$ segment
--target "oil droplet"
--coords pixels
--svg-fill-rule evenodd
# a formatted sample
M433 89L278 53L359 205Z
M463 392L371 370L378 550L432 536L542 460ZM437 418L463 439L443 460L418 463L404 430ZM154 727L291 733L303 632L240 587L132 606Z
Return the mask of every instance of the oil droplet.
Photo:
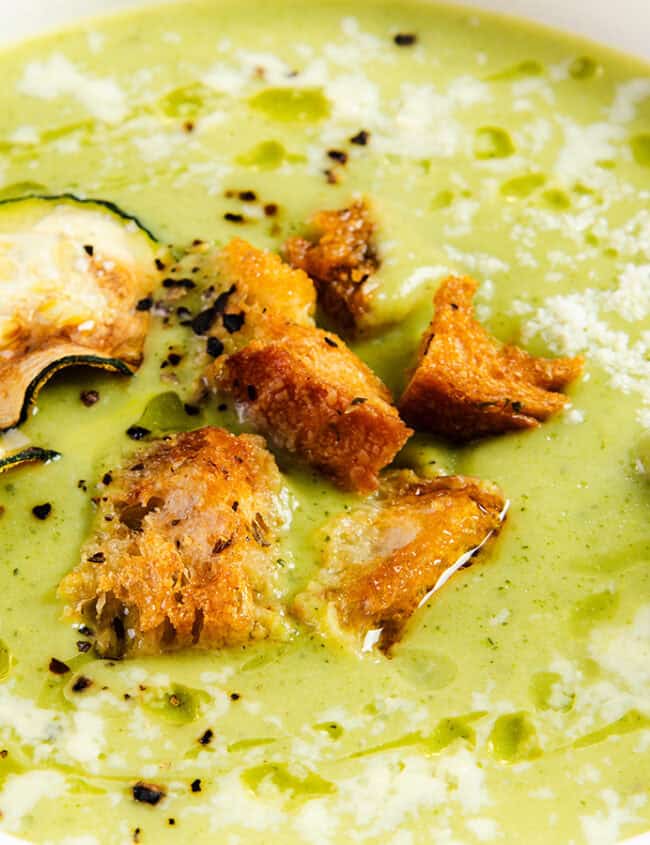
M614 592L605 591L589 596L576 604L572 616L572 627L577 634L584 634L595 624L613 619L619 604L619 595Z
M586 735L580 738L574 742L574 747L578 748L585 747L601 742L613 736L618 736L644 729L650 727L650 719L642 714L638 710L634 709L625 713L622 717L599 730Z
M630 139L630 145L636 163L643 167L650 167L650 133L642 133L635 136Z
M158 107L166 116L176 118L194 118L208 107L213 106L222 95L202 83L198 82L170 91L158 100Z
M542 196L547 205L558 211L564 211L571 207L571 199L567 193L559 189L550 189L543 192Z
M189 417L185 412L184 406L178 394L173 391L168 391L157 395L150 400L136 425L148 430L154 436L170 432L191 430L201 424L194 417Z
M11 653L5 643L0 639L0 682L1 682L7 679L11 671L13 661Z
M342 726L335 722L324 722L314 725L315 730L323 731L327 733L331 739L335 740L340 738L343 734L344 730Z
M268 88L251 97L248 101L251 107L262 112L268 117L277 121L311 123L317 122L329 116L331 108L329 100L325 96L320 88Z
M543 73L544 69L543 65L535 60L529 59L521 62L511 67L505 69L487 77L488 80L497 81L514 81L533 76L539 76Z
M540 710L554 710L562 712L567 712L572 709L575 699L575 693L567 688L562 676L553 672L538 672L531 678L530 692L536 708Z
M239 164L263 170L273 170L278 168L286 162L297 162L304 161L304 157L300 155L289 153L283 145L277 141L272 140L261 142L246 152L239 155L235 161Z
M320 777L317 773L307 770L302 777L290 771L287 765L282 763L266 763L244 770L241 775L241 779L252 791L257 792L264 782L270 782L281 791L289 793L294 797L311 797L331 794L337 791L336 785Z
M578 80L584 80L592 78L601 70L600 65L592 58L588 56L579 56L569 65L569 73L572 78Z
M538 741L536 730L528 715L524 711L501 716L495 722L488 740L492 751L497 758L505 762L513 763L533 759L541 755L541 751Z
M453 203L454 197L453 191L447 189L439 192L431 201L431 210L439 210L447 208Z
M511 156L515 151L515 147L508 132L503 129L498 127L487 126L476 129L474 152L476 158L486 160L484 159L505 158Z
M541 173L529 173L511 179L503 183L500 190L503 195L509 198L516 199L522 199L528 197L536 190L544 185L546 181L545 175Z
M159 716L169 722L177 724L188 724L198 719L201 714L204 705L210 702L210 696L202 690L192 689L175 683L169 689L155 690L148 690L143 699L144 706L150 712Z

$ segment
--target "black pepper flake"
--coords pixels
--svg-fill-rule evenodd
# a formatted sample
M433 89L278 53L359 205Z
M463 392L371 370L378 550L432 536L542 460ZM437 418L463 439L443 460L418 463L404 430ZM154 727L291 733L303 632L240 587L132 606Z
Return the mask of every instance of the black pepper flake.
M83 492L87 492L87 484L85 480L84 479L80 479L77 484L78 489L82 490Z
M223 313L231 296L236 290L236 285L232 284L229 289L220 293L215 300L213 306L218 313Z
M194 333L198 335L203 335L207 333L213 325L217 317L217 311L215 307L210 307L201 312L192 319L191 323L191 327Z
M170 289L179 288L189 290L196 288L196 283L192 280L188 278L174 279L170 277L164 279L162 283L163 287Z
M194 131L195 125L193 121L187 121L183 123L183 128L185 132L190 133Z
M86 625L80 625L78 629L79 633L84 636L91 636L95 633L94 632L91 628Z
M156 268L160 271L163 271L166 267L165 263L159 258L155 258L155 264Z
M200 239L196 238L192 240L192 246L198 246L202 244L204 242Z
M84 250L87 254L87 255L92 257L94 253L94 249L93 245L88 244L83 246Z
M132 789L133 797L137 802L146 803L153 806L157 805L165 795L164 789L155 785L142 782L137 782Z
M338 345L335 341L328 337L325 337L324 340L327 345L334 348L338 348Z
M49 667L49 671L56 675L62 675L66 674L70 671L70 667L66 663L54 657L50 659Z
M181 361L183 356L178 353L172 352L168 355L167 360L170 366L177 366Z
M325 177L328 184L338 184L339 179L335 171L331 169L326 169L324 172Z
M184 409L185 413L189 416L196 416L200 414L200 409L198 406L187 403L184 403Z
M368 143L370 137L370 133L366 130L361 130L349 139L351 143L360 146L366 146Z
M413 33L399 33L394 36L394 42L396 45L401 47L406 46L411 46L417 42L417 36Z
M43 504L34 506L32 509L32 512L35 517L40 520L46 520L52 511L52 507L50 503L45 503Z
M239 503L238 501L234 501L231 506L232 510L236 513L239 507Z
M136 304L136 310L140 312L145 312L150 310L153 306L153 300L152 296L148 296L139 300Z
M80 640L76 642L77 649L81 653L87 653L91 647L91 643L84 640Z
M223 314L222 319L224 327L230 334L234 333L240 330L244 324L245 320L245 316L243 312L238 313L240 314L233 313Z
M218 409L220 412L224 412L228 410L228 405L225 403L221 403L218 405Z
M134 829L133 834L133 843L137 843L136 844L141 842L141 829L138 827Z
M238 193L238 198L243 202L254 202L257 200L257 196L255 192L251 190L243 190Z
M83 404L87 407L91 407L99 401L100 396L98 390L85 390L80 393L80 398Z
M250 401L255 401L258 395L256 387L253 385L247 385L247 394Z
M192 792L195 793L201 792L201 779L197 778L193 780L190 787Z
M128 428L126 432L127 436L134 440L138 441L149 435L151 433L150 430L138 425L133 425Z
M244 223L245 219L244 215L237 213L230 212L226 212L223 216L226 221L239 224Z
M108 472L103 475L102 479L102 483L106 486L110 485L112 482L112 476L110 472Z
M206 348L207 353L213 358L217 358L223 354L224 350L224 346L222 342L219 338L215 337L209 337L207 341Z
M214 734L212 729L208 728L201 736L198 741L201 745L208 745L212 741Z
M95 553L87 558L88 561L94 563L101 563L105 562L105 554L100 551Z
M367 402L367 398L363 397L355 397L351 400L350 405L353 406L357 406Z
M130 467L130 471L135 472L139 472L143 470L144 470L144 464L142 463L138 463Z
M240 694L236 692L232 692L230 695L230 699L233 701L236 701L240 699L241 697L241 695Z
M329 158L343 165L347 163L348 158L348 154L340 150L333 149L326 151Z
M174 818L172 817L171 816L168 820L169 827L170 826L175 826L176 823Z
M278 212L279 208L276 203L268 203L264 205L264 212L265 216L270 217L276 216Z
M93 682L90 678L80 675L73 684L71 688L74 693L82 692L91 686Z
M522 408L522 403L519 401L514 401L511 403L512 409L515 413L517 413L521 412Z

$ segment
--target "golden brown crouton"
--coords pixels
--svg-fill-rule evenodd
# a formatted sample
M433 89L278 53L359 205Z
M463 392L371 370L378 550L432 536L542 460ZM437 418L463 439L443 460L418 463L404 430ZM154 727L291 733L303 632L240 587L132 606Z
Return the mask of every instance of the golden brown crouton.
M201 242L192 246L171 271L167 283L167 299L174 301L189 294L190 299L196 299L197 291L202 291L199 305L193 301L191 325L196 335L217 338L219 355L232 353L254 338L259 339L269 321L289 321L301 325L313 325L316 302L316 290L312 281L304 272L292 268L276 254L256 248L242 239L232 239L222 250Z
M289 264L305 271L317 284L320 302L325 312L329 314L343 330L348 332L356 327L369 308L371 295L366 281L377 271L379 263L373 243L374 225L370 217L370 212L366 202L356 201L346 208L334 211L323 211L315 215L311 221L317 237L314 242L298 237L290 238L283 247Z
M294 610L299 618L323 632L368 651L376 644L385 652L400 639L405 625L416 609L474 555L500 527L505 506L504 496L495 485L464 477L440 477L422 480L411 471L395 472L384 481L379 496L350 513L337 517L326 528L328 542L319 576L295 599Z
M276 598L277 582L274 568L276 535L281 521L279 506L281 479L274 460L260 438L248 435L236 436L218 428L207 427L156 442L131 458L129 467L112 473L99 505L93 535L82 549L82 561L62 582L58 591L69 603L69 612L81 614L97 632L97 652L106 657L157 653L190 646L209 648L235 645L283 633L285 629Z
M251 314L251 321L258 324L264 315L276 315L287 321L301 325L313 325L316 301L316 291L312 281L301 269L294 269L283 261L277 254L255 248L244 240L238 238L230 241L216 257L216 270L220 277L228 282L228 288L235 288L228 300L226 312L234 312L237 308Z
M367 366L335 335L310 327L287 324L274 325L275 337L253 342L226 360L218 386L233 394L240 410L256 429L269 436L277 446L301 453L306 459L344 488L365 492L376 489L379 471L390 462L411 433L390 403L390 392Z
M580 375L583 363L581 358L546 359L533 357L517 347L503 345L491 337L474 318L472 299L478 282L466 277L448 277L436 292L434 318L422 341L418 362L399 404L402 415L414 427L431 431L457 441L465 441L475 437L535 426L563 408L567 400L559 391Z

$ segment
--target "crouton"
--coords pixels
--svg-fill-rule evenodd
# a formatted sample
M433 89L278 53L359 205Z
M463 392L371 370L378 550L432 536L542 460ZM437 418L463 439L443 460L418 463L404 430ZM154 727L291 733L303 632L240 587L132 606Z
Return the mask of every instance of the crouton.
M389 391L374 374L337 336L312 327L275 324L273 338L253 342L226 360L220 373L219 387L233 395L240 412L259 431L269 436L276 446L298 452L343 488L367 493L377 487L379 471L390 462L411 434L392 405Z
M81 615L97 633L96 647L99 655L115 658L140 654L153 654L191 646L206 648L232 646L272 636L282 637L286 629L276 596L278 585L274 566L277 535L281 522L280 504L281 476L262 439L251 435L236 436L212 426L156 441L131 458L128 466L110 474L100 500L92 535L83 547L81 563L60 583L59 594L69 602L68 613Z
M317 577L294 601L294 612L302 621L343 642L368 652L375 644L386 653L401 638L405 625L415 611L461 567L468 564L470 560L500 528L505 508L504 496L495 485L464 477L419 478L411 471L397 471L385 479L378 495L351 512L337 517L325 526L326 538L323 565Z
M371 293L367 281L378 270L379 262L373 242L374 227L367 204L357 200L344 209L333 211L323 211L315 215L311 221L317 238L314 242L298 237L291 238L285 243L284 250L287 259L292 266L303 270L316 282L321 306L343 331L350 332L356 328L370 307Z
M196 334L207 338L212 337L219 341L211 348L219 350L219 355L230 354L264 333L268 323L289 321L301 325L313 325L316 302L316 291L313 283L304 272L292 268L276 254L256 248L242 239L234 238L222 249L200 242L192 245L171 271L166 282L166 300L175 301L182 297L193 315L189 323ZM195 302L199 291L200 303Z
M473 298L478 282L466 277L449 277L442 283L435 296L435 313L430 326L423 338L417 364L398 406L404 418L414 428L428 430L459 442L482 436L537 426L565 405L567 398L558 392L579 376L583 365L582 358L543 359L534 357L514 346L504 346L490 336L474 318Z

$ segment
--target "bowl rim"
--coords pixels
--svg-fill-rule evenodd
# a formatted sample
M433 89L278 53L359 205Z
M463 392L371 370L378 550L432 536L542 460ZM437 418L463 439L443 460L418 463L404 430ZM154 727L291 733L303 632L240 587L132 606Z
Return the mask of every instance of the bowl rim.
M550 30L589 40L616 52L650 62L650 17L646 0L619 0L616 19L612 16L610 0L570 0L564 3L550 3L546 0L442 0L442 4L463 7L470 13L474 11L488 12L506 19L534 24ZM0 50L95 20L109 19L122 13L174 3L181 0L66 0L62 2L51 2L47 0L23 0L21 7L4 20L0 36ZM620 842L619 845L650 845L650 830ZM27 841L0 830L0 845L32 845Z

